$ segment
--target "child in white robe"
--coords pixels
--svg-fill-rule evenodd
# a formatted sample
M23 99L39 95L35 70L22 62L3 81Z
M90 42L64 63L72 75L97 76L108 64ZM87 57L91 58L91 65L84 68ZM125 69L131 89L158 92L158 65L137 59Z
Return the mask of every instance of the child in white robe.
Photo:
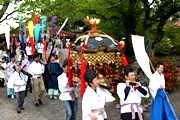
M98 78L97 80L96 75L94 71L92 70L88 71L87 71L84 76L85 81L87 82L89 86L87 86L86 90L83 96L82 103L82 114L83 112L82 120L107 120L107 116L106 112L104 108L106 102L111 102L115 100L115 99L111 94L110 92L106 90L99 87Z

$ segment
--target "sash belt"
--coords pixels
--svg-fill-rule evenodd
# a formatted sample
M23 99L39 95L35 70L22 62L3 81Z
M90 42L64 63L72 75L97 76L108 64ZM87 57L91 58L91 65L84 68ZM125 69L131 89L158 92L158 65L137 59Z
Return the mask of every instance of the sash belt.
M121 107L125 106L130 104L130 106L132 113L132 119L135 119L135 111L133 106L135 105L137 110L139 119L142 120L143 120L142 114L139 108L140 107L142 107L137 103L126 103L128 104L123 104Z
M97 115L102 115L103 117L104 118L105 118L104 114L105 110L105 108L97 108L99 109L94 109L93 108L92 113L100 113Z

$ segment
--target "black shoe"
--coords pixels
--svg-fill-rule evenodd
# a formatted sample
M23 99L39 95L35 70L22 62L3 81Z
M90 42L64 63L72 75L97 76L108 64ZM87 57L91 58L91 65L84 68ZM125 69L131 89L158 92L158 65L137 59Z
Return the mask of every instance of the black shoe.
M38 103L36 103L35 106L37 107L41 104Z
M25 110L25 108L20 108L21 110Z
M19 110L16 112L19 114L22 112Z
M42 105L42 101L40 100L38 100L40 105Z

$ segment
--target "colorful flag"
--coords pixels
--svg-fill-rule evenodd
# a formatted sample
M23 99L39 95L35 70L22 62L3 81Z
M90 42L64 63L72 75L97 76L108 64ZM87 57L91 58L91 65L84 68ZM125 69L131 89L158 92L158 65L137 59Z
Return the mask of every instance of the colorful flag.
M34 17L34 25L38 24L38 14L35 14Z
M38 43L40 34L40 24L36 24L35 27L34 31L35 29L35 39L36 45Z
M56 31L54 27L54 24L56 20L57 16L53 16L51 20L52 32L53 35L57 34L56 33Z
M42 24L41 22L42 26L41 24L42 28L41 26L42 32L43 35L46 25L46 16L42 16L41 18L42 20Z
M29 21L28 24L29 35L30 37L34 37L34 26L33 21Z

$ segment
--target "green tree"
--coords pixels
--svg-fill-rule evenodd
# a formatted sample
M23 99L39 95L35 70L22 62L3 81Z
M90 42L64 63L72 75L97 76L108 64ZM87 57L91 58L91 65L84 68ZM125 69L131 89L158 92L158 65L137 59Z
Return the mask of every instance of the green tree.
M88 0L40 0L33 2L26 0L20 7L18 10L19 12L23 12L27 14L31 14L32 15L37 12L41 15L45 15L49 17L54 15L58 16L57 22L57 26L62 21L67 17L69 17L68 25L73 25L74 21L82 20L87 15L93 17L100 18L101 20L100 25L99 23L98 28L110 35L116 39L120 40L122 37L126 37L126 52L129 54L132 49L130 39L131 41L130 34L137 34L145 36L146 45L147 51L150 55L154 55L154 51L156 50L156 46L160 43L164 36L165 35L164 26L169 18L176 14L180 11L180 0L154 0L150 3L146 0ZM73 29L68 27L67 27L67 29Z
M9 7L10 3L17 4L15 3L22 1L20 0L1 0L0 3L0 22L1 24L4 20L8 19L8 17L12 15L15 11L13 11L10 13L8 13L6 12L8 7ZM4 18L3 19L3 17L4 17Z

